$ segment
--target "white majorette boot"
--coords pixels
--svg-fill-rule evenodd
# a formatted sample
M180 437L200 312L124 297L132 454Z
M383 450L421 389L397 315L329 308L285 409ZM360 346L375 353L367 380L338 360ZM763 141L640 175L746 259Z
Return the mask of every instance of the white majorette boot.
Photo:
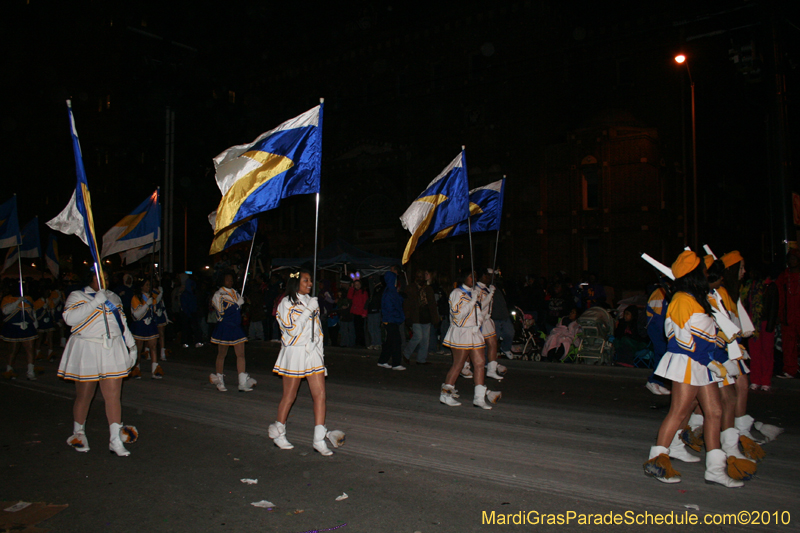
M644 465L644 471L647 476L653 477L664 483L677 483L681 481L681 474L672 467L669 455L669 449L662 446L652 446L649 455L649 460Z
M491 411L492 407L486 403L486 397L487 389L485 385L476 385L474 390L473 405L480 408Z
M224 383L224 374L216 374L212 373L209 377L209 380L211 384L215 385L220 392L226 392L227 390Z
M110 452L115 454L120 457L125 457L130 455L130 452L124 447L120 432L123 427L122 424L116 423L112 423L109 428L110 430L110 435L109 448Z
M721 448L727 456L731 456L739 459L751 461L743 455L739 449L739 431L735 428L728 428L720 433L720 438Z
M754 424L755 429L761 433L765 438L764 442L770 442L776 439L779 435L785 431L784 428L756 421Z
M252 387L258 383L255 379L251 378L249 374L245 372L238 374L238 379L239 383L238 388L240 392L248 392L253 390Z
M727 455L727 475L735 480L745 481L751 479L755 474L757 470L756 462L744 456L739 449L739 432L734 428L728 428L720 433L721 450Z
M269 426L268 430L268 434L278 448L285 450L293 449L295 447L286 439L286 425L277 421Z
M706 457L706 468L704 476L706 484L718 484L730 488L737 488L742 487L745 483L733 479L726 474L727 461L726 456L724 451L720 449L715 449L707 452Z
M682 430L678 430L675 435L670 445L668 454L670 458L674 458L687 463L701 462L701 458L690 454L681 438Z
M84 425L77 422L73 422L73 435L67 440L67 444L73 447L77 452L87 452L90 450L85 433Z
M734 426L737 430L739 434L739 441L743 454L749 459L760 462L766 455L759 443L750 432L754 420L750 415L746 415L734 418Z
M27 367L26 378L29 380L33 381L37 380L34 364L28 364Z
M443 383L441 387L440 398L440 402L446 405L451 406L459 406L462 404L455 400L454 397L455 389L453 385L448 385Z
M498 364L497 361L490 361L486 366L486 376L495 379L499 381L503 379L503 377L497 373L497 368Z
M316 425L314 429L313 448L323 456L330 456L334 454L327 446L325 439L328 433L327 428L323 425Z
M153 362L152 364L151 362L152 379L162 379L164 374L163 370L157 362Z
M465 378L471 379L473 376L473 374L470 367L470 362L466 361L462 370L461 371L460 375Z

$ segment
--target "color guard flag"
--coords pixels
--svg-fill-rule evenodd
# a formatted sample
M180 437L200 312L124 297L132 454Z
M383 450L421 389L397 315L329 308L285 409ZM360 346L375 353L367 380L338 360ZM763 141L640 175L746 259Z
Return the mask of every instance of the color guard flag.
M431 182L423 193L417 198L400 218L404 228L409 230L412 235L407 244L402 261L404 265L408 262L417 245L423 242L440 231L467 219L469 215L469 197L467 171L464 150Z
M38 226L38 217L34 217L22 230L21 238L21 242L19 246L11 247L7 253L3 271L18 261L18 258L35 258L41 256L41 251Z
M323 103L316 107L294 118L263 134L250 144L234 146L224 151L214 158L217 183L223 196L218 206L214 234L259 213L276 208L282 199L293 195L319 192L322 136Z
M502 218L505 179L501 179L488 185L471 190L469 194L470 211L471 232L494 231L499 230ZM439 240L444 238L469 233L468 221L464 220L455 225L438 232L433 240Z
M48 268L56 280L58 279L60 270L60 265L58 253L57 236L51 233L49 236L49 241L47 249L45 253L45 257Z
M76 189L64 210L46 224L51 228L62 233L77 235L90 249L94 261L97 265L101 265L97 245L91 207L91 201L77 133L70 100L67 100L68 110L77 177Z
M231 246L239 243L252 240L257 232L257 225L258 221L257 216L237 223L228 227L217 233L214 237L209 253L211 255L218 253ZM213 229L215 226L216 211L210 214L208 218Z
M129 265L148 255L158 252L161 248L161 244L159 240L154 243L152 243L139 247L130 249L120 252L121 261L121 265ZM153 247L155 243L155 249Z
M20 242L20 235L19 224L17 214L16 194L9 200L0 205L0 249L13 246L17 246Z
M160 239L161 212L159 200L159 193L158 188L130 214L126 216L106 233L103 237L103 245L101 258L116 253L150 244Z

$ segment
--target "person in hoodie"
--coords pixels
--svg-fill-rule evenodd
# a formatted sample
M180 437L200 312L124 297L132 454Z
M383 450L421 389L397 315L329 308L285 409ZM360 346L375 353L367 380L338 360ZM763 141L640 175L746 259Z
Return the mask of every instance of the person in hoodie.
M385 274L385 283L381 303L381 310L382 320L387 333L387 337L381 348L381 354L378 361L378 366L389 369L400 371L407 369L401 363L401 330L405 321L405 317L403 309L403 299L398 292L397 283L397 275L390 271Z
M194 342L196 348L203 347L202 338L197 318L198 305L195 293L196 283L191 278L187 278L184 283L184 288L181 294L182 326L183 347L188 348Z

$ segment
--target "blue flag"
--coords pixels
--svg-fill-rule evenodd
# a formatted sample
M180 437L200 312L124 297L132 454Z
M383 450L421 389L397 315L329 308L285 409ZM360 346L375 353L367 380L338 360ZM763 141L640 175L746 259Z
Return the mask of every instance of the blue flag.
M469 199L467 169L464 150L431 182L423 193L417 198L400 218L404 228L409 230L412 235L407 244L402 261L404 265L408 262L417 245L425 241L440 231L456 224L469 216Z
M13 246L17 246L20 242L20 233L17 210L16 194L9 200L0 205L0 249Z
M214 233L216 234L235 223L240 222L259 213L276 208L282 199L293 195L319 192L322 136L322 104L259 136L254 142L229 148L214 158L217 183L223 196L218 207Z
M226 228L214 236L209 254L212 255L220 252L229 247L239 243L252 240L257 232L257 226L258 220L256 216L251 219L247 220L235 224Z
M46 224L51 228L62 233L77 235L90 249L94 262L102 268L99 255L93 221L90 196L77 133L70 100L67 104L77 177L76 188L70 201L62 212Z
M20 245L9 249L4 266L3 271L13 264L17 262L19 258L35 258L41 256L41 251L38 224L38 217L34 217L22 230Z
M501 179L488 185L471 190L469 194L471 232L496 231L500 229L502 219L504 192L505 179ZM465 234L469 231L468 222L464 220L455 225L438 232L434 238L434 241L449 237Z
M45 253L45 257L48 268L54 277L54 278L58 279L60 270L60 266L58 250L57 236L51 233L49 236L48 246Z
M101 257L150 244L156 241L160 240L161 210L159 202L159 193L158 188L130 214L126 216L103 235L103 245Z

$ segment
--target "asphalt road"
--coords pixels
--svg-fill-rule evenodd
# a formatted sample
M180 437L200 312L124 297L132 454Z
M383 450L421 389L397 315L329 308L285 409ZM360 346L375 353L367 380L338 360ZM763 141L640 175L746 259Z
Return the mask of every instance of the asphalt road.
M164 380L127 380L123 390L123 421L140 429L140 441L130 445L131 457L119 458L105 451L108 435L101 395L97 395L86 426L91 452L75 453L65 442L71 431L72 384L55 378L56 364L42 363L45 372L37 382L0 380L2 500L66 504L70 507L38 526L55 531L270 531L291 533L332 530L343 532L455 532L512 529L526 531L779 531L800 530L800 467L797 463L800 381L776 380L776 391L751 395L750 412L757 419L787 428L777 441L764 445L768 457L760 464L757 478L736 490L703 484L703 463L674 465L684 474L681 484L665 485L644 476L641 468L668 407L668 397L655 397L643 387L646 370L513 361L502 384L490 380L489 388L504 391L502 402L489 412L471 407L472 383L458 379L464 405L453 409L438 403L438 390L450 362L444 357L435 357L432 364L397 372L376 367L376 351L335 349L327 350L328 428L345 430L348 442L331 457L322 457L311 449L313 419L308 388L303 385L286 428L295 450L278 450L265 433L274 419L282 383L269 371L277 355L277 345L261 342L248 345L248 370L260 382L252 393L236 391L233 353L229 357L229 392L221 393L208 383L216 348L178 349L164 365ZM728 526L580 525L576 516L567 524L500 525L501 515L513 523L520 515L532 521L545 514L596 514L643 520L642 513L704 516L744 511L768 511L771 525ZM262 499L276 504L272 511L249 505ZM242 478L259 479L256 485L243 484ZM7 345L0 347L0 358L7 353ZM775 526L775 517L788 523ZM335 501L344 492L348 499Z

